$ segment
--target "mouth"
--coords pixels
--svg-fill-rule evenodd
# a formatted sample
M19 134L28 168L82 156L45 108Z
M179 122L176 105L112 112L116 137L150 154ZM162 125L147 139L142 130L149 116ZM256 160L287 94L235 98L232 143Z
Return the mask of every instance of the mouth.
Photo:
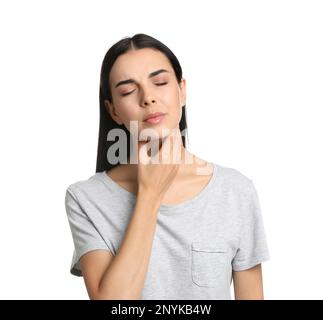
M156 124L160 123L163 119L165 115L166 114L160 114L149 118L143 121L146 123L151 124Z

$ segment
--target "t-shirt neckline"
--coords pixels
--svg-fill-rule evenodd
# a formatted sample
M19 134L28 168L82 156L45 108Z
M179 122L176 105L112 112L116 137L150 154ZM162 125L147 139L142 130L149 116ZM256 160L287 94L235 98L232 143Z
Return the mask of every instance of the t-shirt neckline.
M203 199L208 193L211 188L214 184L214 183L218 181L218 177L219 169L217 164L213 162L209 162L212 166L212 175L206 186L197 194L193 197L176 204L171 205L161 204L158 211L165 213L171 213L179 210L181 211L187 207L193 207ZM136 202L137 196L133 193L129 191L122 187L109 176L108 176L105 171L98 172L97 175L102 178L104 182L122 195L129 200L134 203Z

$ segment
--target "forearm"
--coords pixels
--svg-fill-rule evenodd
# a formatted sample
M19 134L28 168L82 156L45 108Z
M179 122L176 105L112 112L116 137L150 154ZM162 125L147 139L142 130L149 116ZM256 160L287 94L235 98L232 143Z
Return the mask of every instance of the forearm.
M264 300L263 286L262 275L262 271L261 264L259 264L254 267L246 270L237 272L233 272L234 290L236 300Z
M159 206L160 206L160 199L144 190L138 189L137 201L123 240L118 252L105 272L100 282L98 291L100 299L140 299L146 276L151 253L152 244L155 232Z

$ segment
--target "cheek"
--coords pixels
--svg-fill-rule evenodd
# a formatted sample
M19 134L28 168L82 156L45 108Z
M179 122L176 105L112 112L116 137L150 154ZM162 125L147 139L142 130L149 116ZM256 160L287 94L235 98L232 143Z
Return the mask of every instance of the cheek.
M130 131L130 124L134 127L141 126L140 119L142 118L141 109L136 106L130 103L123 103L118 106L119 108L119 116L122 120L125 127ZM132 120L132 124L130 123Z
M176 111L174 111L173 122L174 120L174 127L178 125L181 119L182 115L182 108L180 107L176 107Z
M125 103L119 104L119 112L120 118L121 116L124 121L136 120L140 119L140 112L139 108L135 105L132 104L134 103L128 102L130 103Z
M159 97L160 102L166 107L168 112L171 113L177 112L177 109L180 103L179 98L178 92L175 87L170 90L165 90Z
M168 110L169 115L171 116L172 120L176 121L180 121L182 113L182 108L180 104L180 100L177 92L174 92L169 98L167 102L166 103Z
M170 90L166 90L164 93L163 97L168 104L172 104L173 105L178 103L178 99L179 99L178 93L175 87Z

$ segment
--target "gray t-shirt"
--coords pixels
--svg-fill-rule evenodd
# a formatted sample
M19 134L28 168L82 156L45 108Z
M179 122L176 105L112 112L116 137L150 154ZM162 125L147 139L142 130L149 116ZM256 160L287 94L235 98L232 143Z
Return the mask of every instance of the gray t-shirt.
M238 170L222 166L211 162L213 166L213 174L207 185L195 197L175 205L160 205L150 259L141 299L178 299L231 299L230 287L232 280L232 271L244 270L270 259L266 239L262 215L257 193L252 181ZM123 188L102 171L94 174L86 180L76 182L67 187L65 202L67 215L74 243L74 250L70 270L73 275L82 276L79 261L80 257L91 250L101 249L108 250L115 256L121 244L136 202L136 195Z

